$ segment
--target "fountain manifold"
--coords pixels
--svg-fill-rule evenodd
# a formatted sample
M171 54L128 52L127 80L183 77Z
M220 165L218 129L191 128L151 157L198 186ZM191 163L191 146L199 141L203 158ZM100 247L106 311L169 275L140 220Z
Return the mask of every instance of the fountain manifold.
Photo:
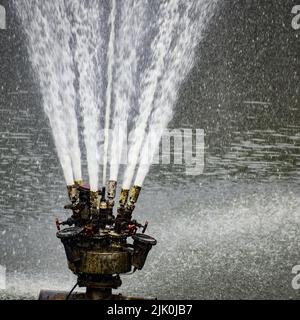
M79 300L83 299L98 300L111 299L115 300L140 299L121 295L113 295L112 290L120 287L122 283L120 275L139 270L143 268L150 250L157 243L155 239L145 234L149 222L143 225L132 219L132 214L141 190L140 186L134 186L129 190L121 189L118 212L116 218L113 214L114 200L116 193L117 181L109 181L107 185L107 200L105 187L100 191L92 191L79 180L73 185L68 187L68 193L71 203L64 208L72 210L72 216L63 223L56 219L57 235L64 246L69 268L77 277L77 286L86 288L86 292L73 294L65 292L41 291L39 299L45 300L61 300L72 299ZM142 233L137 233L138 228L142 228ZM133 239L133 243L129 243L128 239ZM66 227L61 229L62 225Z

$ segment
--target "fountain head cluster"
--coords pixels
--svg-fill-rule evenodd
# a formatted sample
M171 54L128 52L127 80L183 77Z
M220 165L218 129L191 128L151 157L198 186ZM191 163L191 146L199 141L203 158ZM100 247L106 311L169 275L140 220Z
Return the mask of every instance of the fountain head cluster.
M72 210L72 216L64 222L55 221L58 229L57 236L62 242L64 246L69 268L78 278L78 285L86 288L86 294L73 294L68 297L72 299L91 299L95 300L110 299L125 299L129 298L121 295L116 296L112 294L112 289L116 289L122 285L120 275L132 271L141 270L144 266L149 252L156 243L155 239L145 234L149 222L141 224L131 218L141 190L140 186L134 186L129 190L121 190L117 216L114 215L114 208L117 186L117 181L109 181L105 187L98 191L93 191L81 181L67 187L70 203L64 208ZM68 293L62 293L42 291L39 299L63 299L67 297ZM137 233L138 228L142 228L142 233ZM133 238L133 243L128 242L129 238Z

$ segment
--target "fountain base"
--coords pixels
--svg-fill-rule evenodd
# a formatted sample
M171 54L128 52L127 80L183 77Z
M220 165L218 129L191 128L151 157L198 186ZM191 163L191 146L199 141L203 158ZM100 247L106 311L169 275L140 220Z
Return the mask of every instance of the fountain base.
M65 206L69 209L72 209L73 213L72 217L65 221L60 223L58 219L56 220L57 232L57 236L61 241L64 247L69 269L77 276L77 281L75 286L70 293L53 291L41 291L39 298L41 300L137 300L144 298L136 298L119 295L113 295L112 290L117 289L123 284L119 275L133 273L137 270L142 270L146 261L148 254L152 247L156 245L156 240L144 233L147 229L148 223L143 226L131 219L131 215L141 187L133 187L130 198L130 219L126 216L119 216L119 220L114 218L113 213L113 201L116 183L110 182L108 192L109 200L105 200L105 188L102 188L100 204L99 201L99 192L91 192L89 188L83 186L77 185L68 188L69 197L73 204ZM72 293L77 286L87 289L85 293ZM138 227L143 227L143 233L136 232ZM61 225L69 225L70 227L61 230ZM133 241L127 242L130 237ZM120 225L117 224L121 221Z

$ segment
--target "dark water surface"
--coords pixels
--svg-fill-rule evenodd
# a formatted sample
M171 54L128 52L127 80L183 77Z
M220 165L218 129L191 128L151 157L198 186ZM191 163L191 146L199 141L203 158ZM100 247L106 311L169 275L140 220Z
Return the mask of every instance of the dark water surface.
M158 239L158 244L151 252L144 270L123 278L122 292L176 299L219 299L223 298L262 299L297 299L300 293L291 288L292 267L300 263L300 216L299 185L300 177L299 42L300 32L291 28L291 10L296 1L239 0L223 2L207 30L206 37L199 46L195 66L180 91L180 96L170 128L200 128L205 130L205 170L203 176L187 177L182 166L153 167L147 179L136 210L138 220L150 220L149 232ZM41 105L38 87L30 70L24 41L12 14L9 13L9 31L0 31L0 217L0 264L7 267L7 290L0 292L0 298L7 299L36 298L41 288L70 290L76 278L68 271L62 246L55 236L54 217L67 217L62 208L67 200L62 172L56 155L49 125Z

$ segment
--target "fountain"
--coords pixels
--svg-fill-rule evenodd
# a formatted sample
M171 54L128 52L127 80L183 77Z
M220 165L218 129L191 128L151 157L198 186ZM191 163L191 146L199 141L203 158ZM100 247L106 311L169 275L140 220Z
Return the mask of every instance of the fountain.
M201 39L206 25L218 0L185 1L173 0L152 2L131 0L120 2L113 0L102 3L96 0L84 1L57 1L25 0L21 2L16 0L14 4L26 34L29 56L40 85L45 111L49 119L58 155L66 182L70 203L64 207L73 211L71 217L65 221L56 220L57 236L64 246L69 268L77 277L76 286L86 287L84 294L42 291L39 299L128 299L121 295L113 295L112 290L121 287L120 275L143 269L148 253L157 241L146 233L148 222L141 224L132 217L142 187L164 130L171 119L173 107L176 103L179 86L193 66L195 48ZM117 215L113 214L121 155L128 140L122 133L128 122L131 127L129 138L128 161L124 174ZM87 157L88 185L83 183L80 142L81 135L80 117L83 123L82 133ZM99 170L102 163L102 188L99 189ZM112 135L110 139L109 128L112 123ZM107 181L108 166L110 166L109 181ZM99 152L103 146L103 155Z

